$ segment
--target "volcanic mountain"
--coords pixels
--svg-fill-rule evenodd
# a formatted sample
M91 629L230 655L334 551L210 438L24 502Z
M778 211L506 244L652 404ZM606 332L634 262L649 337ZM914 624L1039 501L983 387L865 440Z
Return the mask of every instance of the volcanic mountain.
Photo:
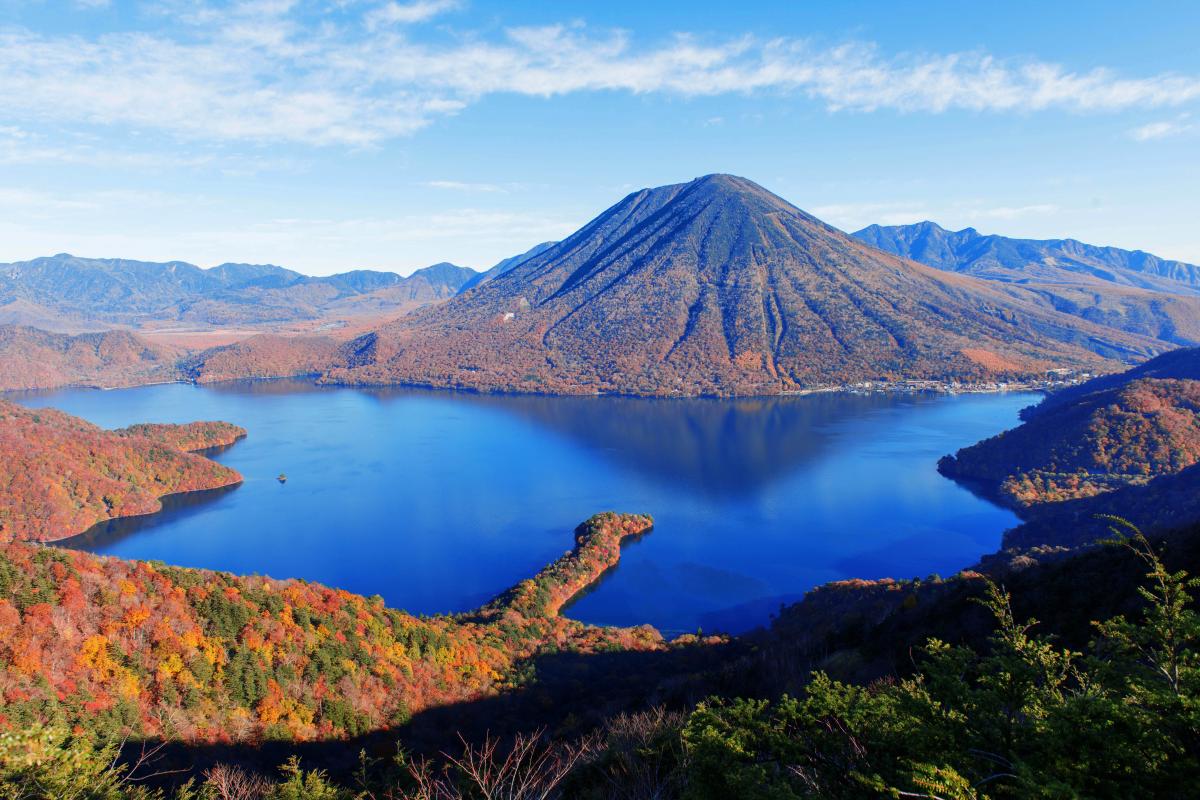
M326 380L353 383L400 383L557 393L618 392L636 394L765 394L854 383L905 380L985 380L1042 374L1051 367L1111 370L1119 360L1140 361L1165 347L1160 341L1115 330L1048 309L1018 287L949 273L879 251L836 230L748 180L730 175L710 175L690 182L634 192L559 243L488 282L437 307L423 309L348 343Z

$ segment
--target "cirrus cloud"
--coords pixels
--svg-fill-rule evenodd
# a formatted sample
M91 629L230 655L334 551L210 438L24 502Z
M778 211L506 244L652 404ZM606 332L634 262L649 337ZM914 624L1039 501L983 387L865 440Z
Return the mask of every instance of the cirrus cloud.
M21 28L0 29L0 115L10 122L87 126L120 126L185 138L216 141L271 141L318 145L369 146L411 133L493 94L549 97L581 92L658 93L686 97L772 92L811 100L834 112L1032 112L1055 109L1081 113L1180 107L1200 100L1200 77L1176 74L1124 77L1102 67L1079 72L1047 61L1001 59L982 52L921 55L883 53L871 44L855 43L823 48L798 39L741 37L715 39L682 33L648 45L621 31L593 31L579 24L510 28L498 35L450 34L434 41L414 39L407 26L424 22L456 6L451 0L359 4L350 18L316 24L300 17L291 0L251 0L230 5L189 4L167 15L184 27L90 35L48 35ZM1145 138L1162 135L1147 125Z

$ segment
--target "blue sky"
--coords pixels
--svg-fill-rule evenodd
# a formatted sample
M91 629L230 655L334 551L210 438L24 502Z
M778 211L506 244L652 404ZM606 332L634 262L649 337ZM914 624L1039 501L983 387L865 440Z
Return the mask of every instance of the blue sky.
M677 182L714 171L745 175L842 229L932 219L948 227L1042 238L1067 236L1200 262L1200 47L1200 3L969 3L483 2L479 0L253 0L234 2L159 0L0 0L0 262L56 253L162 260L272 262L318 275L357 267L407 271L442 259L481 268L540 241L562 237L634 188Z

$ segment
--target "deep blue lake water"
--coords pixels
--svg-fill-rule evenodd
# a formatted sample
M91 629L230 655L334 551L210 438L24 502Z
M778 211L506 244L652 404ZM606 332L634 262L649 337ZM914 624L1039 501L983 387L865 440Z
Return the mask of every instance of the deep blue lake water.
M141 421L226 420L248 428L249 437L215 457L246 476L242 487L176 502L155 517L115 522L69 542L92 552L279 577L299 577L385 598L390 605L421 613L464 611L477 606L570 548L573 527L596 511L615 510L654 514L655 531L627 547L621 564L567 611L572 617L599 624L653 624L668 633L721 629L735 632L767 621L770 613L819 583L847 577L907 577L954 573L993 549L1016 518L941 477L934 467L939 456L1015 425L1018 410L1036 399L1030 394L950 396L819 396L746 400L664 400L490 396L402 389L366 390L314 386L298 380L209 386L165 385L115 391L74 390L12 398L28 405L54 406L109 428Z

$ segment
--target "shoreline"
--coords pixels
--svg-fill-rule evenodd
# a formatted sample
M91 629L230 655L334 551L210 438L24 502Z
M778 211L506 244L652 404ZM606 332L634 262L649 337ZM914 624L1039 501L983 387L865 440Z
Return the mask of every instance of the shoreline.
M53 386L0 389L0 397L15 395L41 395L73 389L111 391L178 384L200 388L230 384L304 380L321 387L363 389L419 389L481 395L500 395L546 397L613 397L667 400L676 399L707 399L726 400L808 396L839 393L864 395L933 393L950 395L965 394L998 394L1012 392L1049 392L1083 383L1098 375L1088 372L1077 372L1068 377L1003 380L945 380L913 378L894 381L867 381L813 386L767 392L731 393L699 392L694 393L662 392L603 391L581 387L576 391L550 392L426 382L400 382L344 381L326 378L327 373L305 372L290 375L234 377L213 380L178 378L108 386L95 383L75 382Z
M246 481L240 474L237 479L216 485L165 494L156 496L158 508L140 513L126 514L96 520L84 530L52 538L38 539L23 539L0 542L0 545L14 544L51 545L57 546L74 539L92 534L98 527L114 523L146 519L162 513L164 509L164 503L210 492L218 492L238 487ZM197 451L183 451L191 454Z

